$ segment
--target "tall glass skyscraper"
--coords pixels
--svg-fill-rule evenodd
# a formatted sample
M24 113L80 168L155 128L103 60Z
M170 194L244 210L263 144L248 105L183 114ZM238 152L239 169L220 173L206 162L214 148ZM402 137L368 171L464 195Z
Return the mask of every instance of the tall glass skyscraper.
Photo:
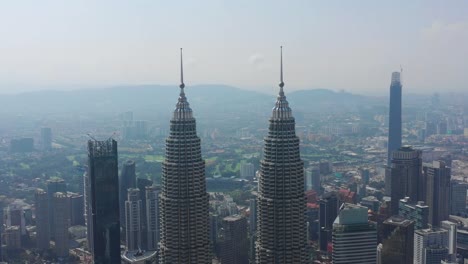
M269 122L269 131L264 140L264 153L261 162L258 188L258 216L256 254L256 264L263 264L279 263L286 264L299 264L307 262L306 251L307 242L306 209L306 201L304 191L305 184L304 179L304 164L300 157L299 140L295 132L295 121L283 90L284 84L283 80L282 53L281 54L281 73L279 94Z
M125 202L128 197L128 188L136 188L136 181L135 162L132 160L128 160L123 164L119 180L119 209L121 213L120 216L120 223L123 229L125 236L126 234L125 227L126 229L125 214L122 212L125 212Z
M48 249L50 244L50 229L48 220L49 218L49 206L47 193L41 189L37 189L35 193L36 220L36 234L37 248L41 250Z
M210 242L209 237L210 231L208 206L209 208L209 197L206 191L205 172L205 162L202 158L200 139L196 133L196 122L184 92L185 85L183 81L182 58L181 53L181 74L180 95L170 123L170 134L166 141L166 148L165 159L162 164L162 184L160 200L161 223L160 264L207 264L212 262L210 254Z
M127 250L131 251L133 250L137 250L141 248L141 236L142 232L141 227L141 218L140 220L141 212L142 202L139 198L140 190L135 188L129 188L127 194L128 198L125 202L125 210L126 242Z
M413 149L411 146L403 146L392 153L390 172L391 170L391 211L393 216L399 213L399 200L408 197L413 201L425 201L425 182L422 176L422 151Z
M393 72L391 77L390 96L389 119L388 144L388 158L387 163L389 167L391 163L392 152L397 150L401 147L402 141L402 86L400 76L400 72Z
M87 210L87 219L88 245L93 256L94 264L111 264L120 263L121 259L120 254L120 232L119 209L118 159L117 156L117 142L112 139L104 141L88 140L88 172L85 176L85 183Z

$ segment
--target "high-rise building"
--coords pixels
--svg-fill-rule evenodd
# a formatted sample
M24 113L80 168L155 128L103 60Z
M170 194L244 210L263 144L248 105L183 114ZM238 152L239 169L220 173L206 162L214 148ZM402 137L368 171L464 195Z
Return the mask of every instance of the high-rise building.
M185 85L183 81L182 58L182 49L181 51L181 74L180 95L170 123L170 134L166 141L166 148L165 159L162 164L162 181L160 201L161 223L160 264L206 264L211 263L210 244L209 236L210 232L209 217L209 196L206 191L205 170L205 162L202 158L200 139L196 133L196 122L184 92Z
M400 200L399 205L399 215L407 219L415 221L415 229L423 229L428 228L429 218L429 208L422 200L416 203L412 203L410 199L407 197Z
M88 140L88 168L86 190L87 194L86 197L88 206L88 216L87 230L89 239L88 244L95 264L109 264L120 263L120 238L119 203L118 165L117 146L117 142L111 138L105 141Z
M369 184L370 176L370 172L368 168L361 168L360 171L361 178L362 184L363 182L366 186L367 185Z
M28 221L27 216L30 214L26 212L31 212L31 210L30 206L22 201L17 199L11 203L7 206L3 208L4 216L4 223L6 227L17 226L19 226L21 233L21 235L26 235L27 233L26 226Z
M83 225L85 224L84 213L84 196L80 194L69 192L68 193L68 194L70 202L70 225L72 226L79 225Z
M130 188L127 192L128 198L125 202L125 216L126 244L127 250L131 251L139 249L141 246L141 219L140 217L141 213L141 209L142 203L140 199L140 190L136 188Z
M160 190L159 186L150 186L146 188L146 217L147 227L146 231L147 235L147 250L158 250L158 244L160 240L160 223L159 219L160 215L159 208L159 198Z
M55 252L58 257L68 257L69 253L69 241L68 237L69 219L69 198L66 193L56 192L54 195L53 200L54 222L54 226L53 230L55 239Z
M248 249L249 245L247 237L247 222L246 218L239 215L234 215L223 218L223 235L221 243L220 255L221 263L226 264L249 264Z
M42 150L46 150L45 151L53 149L52 148L52 133L51 128L47 127L43 127L42 129L41 127L41 146Z
M462 215L466 214L466 201L467 197L468 183L463 182L459 181L451 181L450 200L449 202L450 212L451 215Z
M433 164L424 164L423 169L425 175L426 185L426 203L429 207L429 223L434 227L439 226L441 221L448 220L449 216L450 180L451 174L449 166L448 168L443 161L433 161Z
M448 249L449 259L453 260L454 259L456 258L457 252L457 224L446 220L441 222L440 227L448 231Z
M424 264L441 263L441 261L446 259L448 254L448 231L440 228L433 229L423 229L415 230L414 235L414 245L413 264Z
M146 218L147 212L146 195L145 191L147 186L148 187L153 185L153 181L149 179L145 178L137 178L136 180L137 184L136 185L137 187L140 191L140 200L142 201L141 216L140 214L142 235L141 248L145 250L148 249L147 242L148 241L147 234L147 216Z
M392 215L398 214L399 200L409 196L414 201L424 201L426 197L422 197L423 189L420 183L422 182L422 161L421 156L422 154L420 150L415 150L409 146L404 146L393 152L391 162L391 209Z
M320 193L321 189L321 185L320 170L317 166L312 166L305 171L306 185L306 190L313 190L317 192L318 193Z
M387 163L390 167L392 158L392 153L400 148L402 143L402 86L400 76L400 72L393 72L391 79L390 94L389 121L388 144L388 159Z
M125 214L122 213L125 212L125 202L128 196L126 191L131 188L136 188L136 183L135 162L132 160L128 160L123 164L119 180L119 209L121 213L120 218L120 222L123 228L123 233L125 233Z
M341 206L338 216L333 224L333 235L332 239L333 247L332 260L334 264L360 264L364 263L375 264L377 260L377 235L376 224L368 220L368 208L363 206L346 203Z
M392 264L396 263L403 264L412 264L413 260L414 231L414 221L406 219L400 216L392 216L392 217L384 221L382 225L382 239L381 262L383 264Z
M37 189L35 194L36 222L36 236L37 248L43 250L48 249L50 244L50 232L48 219L49 217L49 210L48 197L45 191L41 189Z
M51 238L54 239L55 233L54 235L53 229L54 231L55 220L53 206L54 195L56 192L60 192L65 193L67 192L66 184L64 180L60 178L54 178L47 180L47 193L49 201L49 219L48 219Z
M333 192L331 192L323 195L319 202L319 249L322 251L327 251L328 245L332 240L332 234L333 224L338 214L340 203L337 194Z
M250 163L246 162L248 163L241 163L240 168L240 177L243 178L253 178L255 175L255 169L254 164Z
M258 188L258 220L256 254L256 264L282 263L286 264L290 263L299 264L307 262L307 251L306 199L304 192L304 164L300 157L299 140L295 132L295 120L283 90L284 85L283 78L282 53L281 54L281 66L280 89L275 106L272 111L272 115L269 121L269 131L264 140L264 147L263 158L260 163L260 172Z
M17 250L22 248L21 234L21 230L20 226L10 226L5 228L4 232L2 235L6 245L7 249L12 250Z

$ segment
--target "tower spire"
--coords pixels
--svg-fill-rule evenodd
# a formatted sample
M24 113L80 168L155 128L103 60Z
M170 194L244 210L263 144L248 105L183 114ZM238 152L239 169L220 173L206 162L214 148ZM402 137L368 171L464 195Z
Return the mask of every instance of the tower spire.
M181 82L179 86L181 89L181 93L183 93L183 90L185 86L183 78L183 52L181 47L180 50L180 71L181 77L180 75L181 81Z
M284 85L283 74L283 59L282 46L280 46L280 81L279 85L280 89L275 106L273 109L273 118L278 119L286 118L290 118L292 117L290 108L283 89Z
M284 85L283 76L283 59L282 50L282 46L280 46L280 81L279 85L280 89L280 95L284 93L283 90Z
M183 57L182 48L180 48L180 83L179 88L180 86L180 92L177 104L176 103L176 108L174 112L173 118L176 120L187 119L193 118L192 114L192 110L190 107L185 94L184 90L185 86L183 78Z

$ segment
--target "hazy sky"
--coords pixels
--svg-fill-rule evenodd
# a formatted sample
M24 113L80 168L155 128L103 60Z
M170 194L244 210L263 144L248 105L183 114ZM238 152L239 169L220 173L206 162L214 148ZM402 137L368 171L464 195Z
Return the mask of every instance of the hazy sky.
M185 81L188 86L196 84L226 84L248 89L268 91L276 90L279 77L279 46L284 45L285 88L292 90L311 88L343 89L355 93L370 92L380 94L387 93L391 72L403 66L405 90L411 92L468 91L468 0L417 1L400 0L386 1L294 1L250 0L220 1L92 0L39 0L0 1L0 93L51 88L56 89L74 89L82 87L134 84L177 84L179 76L178 62L179 48L183 46L186 60Z

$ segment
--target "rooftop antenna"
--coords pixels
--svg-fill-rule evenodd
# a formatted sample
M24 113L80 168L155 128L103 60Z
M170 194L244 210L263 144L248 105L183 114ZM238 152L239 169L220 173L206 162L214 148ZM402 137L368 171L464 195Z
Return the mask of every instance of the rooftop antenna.
M280 46L280 81L279 85L280 89L280 94L283 94L284 81L283 80L283 59L282 50L282 46Z
M179 86L181 89L181 93L183 93L183 90L185 86L183 78L183 52L181 47L180 49L180 71L181 77L180 75L181 82Z
M108 138L108 140L113 139L115 138L113 137L115 137L117 133L114 131L112 135Z
M93 137L91 133L90 133L85 134L93 140L96 141L99 141L97 139Z

